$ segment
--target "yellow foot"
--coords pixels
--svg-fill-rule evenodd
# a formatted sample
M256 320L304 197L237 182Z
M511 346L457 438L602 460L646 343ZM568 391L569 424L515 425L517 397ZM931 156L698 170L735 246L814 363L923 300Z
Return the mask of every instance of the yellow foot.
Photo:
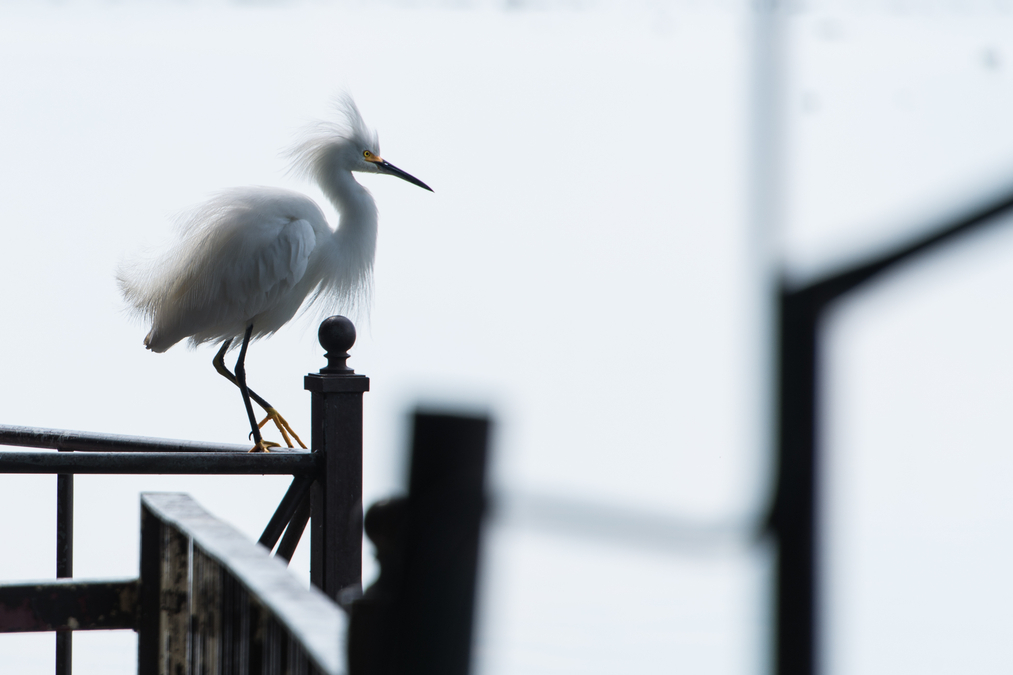
M308 448L301 440L285 419L273 408L265 408L267 415L257 426L262 429L267 422L273 420L289 448L295 447L292 442L292 436L302 449Z
M268 453L270 447L280 447L280 444L270 441L262 440L256 444L249 452L261 452Z

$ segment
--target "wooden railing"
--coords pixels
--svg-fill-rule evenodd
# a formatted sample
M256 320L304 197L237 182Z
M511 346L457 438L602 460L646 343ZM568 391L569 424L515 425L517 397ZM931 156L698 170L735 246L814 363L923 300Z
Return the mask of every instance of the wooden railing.
M342 671L343 654L340 646L345 632L345 613L316 588L304 589L288 571L285 564L223 522L210 515L186 494L152 493L142 495L141 536L141 569L138 613L138 673L186 673L216 675L256 673L266 675L336 675Z
M0 586L0 632L130 629L138 631L138 674L246 675L339 675L344 658L341 647L347 624L343 610L313 586L305 590L287 569L286 563L205 511L190 496L174 493L142 494L140 579L105 581L61 580Z

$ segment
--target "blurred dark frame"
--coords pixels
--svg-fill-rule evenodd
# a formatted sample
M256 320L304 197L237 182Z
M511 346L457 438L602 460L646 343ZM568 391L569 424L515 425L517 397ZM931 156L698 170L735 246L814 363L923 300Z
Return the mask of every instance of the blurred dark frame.
M921 238L794 289L786 280L780 283L777 301L777 467L774 497L764 528L777 544L774 654L776 675L815 675L820 672L821 567L818 547L820 520L821 421L818 414L823 383L821 358L825 311L841 298L882 279L884 275L924 254L937 251L986 226L997 224L1013 209L1013 193L971 211Z

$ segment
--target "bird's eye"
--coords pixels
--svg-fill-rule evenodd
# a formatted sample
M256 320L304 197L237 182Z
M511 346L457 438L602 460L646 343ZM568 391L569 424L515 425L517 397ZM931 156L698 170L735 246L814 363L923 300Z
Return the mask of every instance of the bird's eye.
M373 156L371 152L367 150L363 152L363 154L364 158L369 159Z

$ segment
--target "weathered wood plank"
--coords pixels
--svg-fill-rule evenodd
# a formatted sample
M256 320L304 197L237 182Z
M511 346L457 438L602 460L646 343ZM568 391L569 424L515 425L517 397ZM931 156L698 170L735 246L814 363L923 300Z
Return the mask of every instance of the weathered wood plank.
M172 493L144 493L141 504L171 530L184 534L192 541L195 564L200 556L207 558L192 568L193 602L215 589L224 595L246 596L248 610L242 609L239 617L208 617L205 609L195 608L197 621L213 621L212 630L221 632L223 644L235 643L237 633L250 635L249 670L257 673L265 658L269 664L280 658L282 664L291 657L273 651L278 641L266 639L277 626L292 635L317 669L328 675L336 675L342 671L342 646L347 620L340 608L315 588L303 588L282 561L272 557L264 547L256 545L229 525L213 517L187 495ZM242 588L229 589L230 583L209 580L216 564ZM235 658L245 658L245 654L226 654L216 651L215 660L234 662ZM216 649L209 640L199 647L206 656L208 649ZM261 647L265 644L269 646L266 654ZM166 584L163 576L163 595ZM225 606L223 611L234 611Z
M159 661L159 675L177 675L177 673L188 673L188 639L190 624L189 581L190 543L188 537L175 528L163 528L162 561L162 569L159 599L160 618L159 627L159 639L162 645L162 650Z
M78 579L65 579L0 585L0 632L25 632L83 630L136 629L138 610L138 583L136 579L103 581L82 581Z

